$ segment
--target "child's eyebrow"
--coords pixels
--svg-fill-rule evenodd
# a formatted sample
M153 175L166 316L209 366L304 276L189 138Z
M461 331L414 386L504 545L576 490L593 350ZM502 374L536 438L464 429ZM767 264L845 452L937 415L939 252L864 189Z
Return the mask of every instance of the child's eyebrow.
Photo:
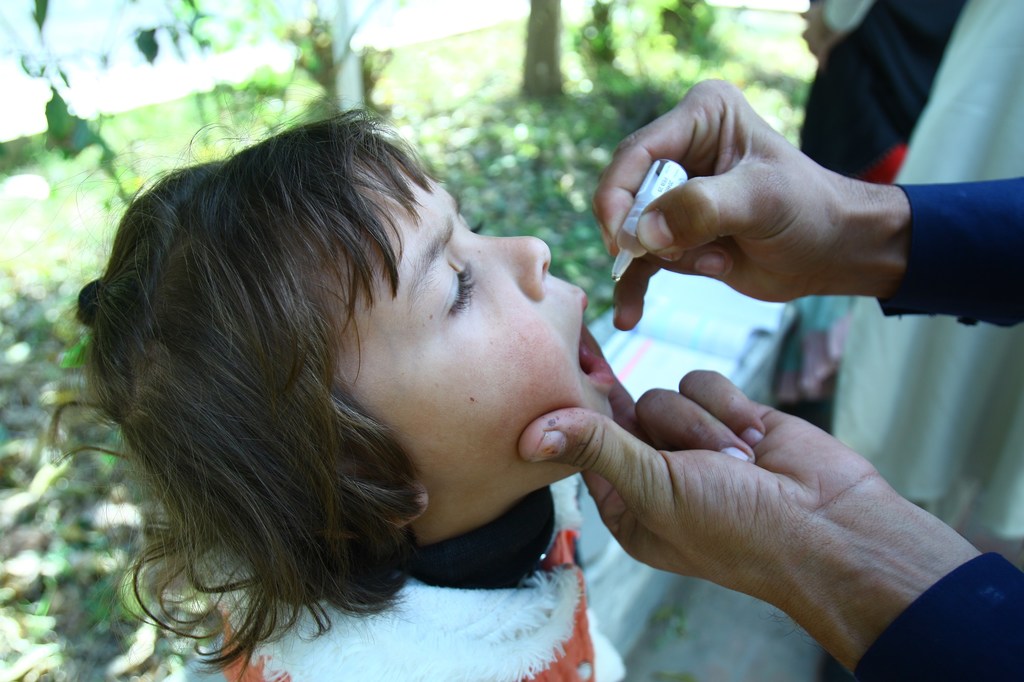
M444 220L444 225L434 236L428 244L420 253L416 259L413 269L409 297L411 305L422 290L435 262L445 250L454 233L454 221L452 215L447 215Z

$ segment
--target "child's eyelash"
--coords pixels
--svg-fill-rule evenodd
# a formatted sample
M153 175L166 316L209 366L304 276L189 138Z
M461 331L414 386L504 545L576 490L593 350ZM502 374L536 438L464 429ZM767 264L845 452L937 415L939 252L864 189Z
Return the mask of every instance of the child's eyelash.
M457 272L457 291L455 299L450 311L451 314L457 314L467 309L471 301L474 284L470 267L466 266L463 270Z

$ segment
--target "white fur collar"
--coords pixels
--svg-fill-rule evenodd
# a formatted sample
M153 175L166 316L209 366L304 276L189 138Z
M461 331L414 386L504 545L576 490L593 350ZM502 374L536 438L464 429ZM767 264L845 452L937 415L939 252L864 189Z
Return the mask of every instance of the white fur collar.
M336 680L380 680L472 682L518 682L548 667L556 656L556 649L571 636L576 606L580 597L576 572L570 569L561 569L536 576L530 587L498 590L466 590L433 587L411 580L402 591L400 605L378 616L358 618L331 612L332 627L328 635L315 639L297 634L315 632L308 621L294 634L263 646L256 656L268 656L263 673L266 680L275 680L275 673L287 672L293 682Z

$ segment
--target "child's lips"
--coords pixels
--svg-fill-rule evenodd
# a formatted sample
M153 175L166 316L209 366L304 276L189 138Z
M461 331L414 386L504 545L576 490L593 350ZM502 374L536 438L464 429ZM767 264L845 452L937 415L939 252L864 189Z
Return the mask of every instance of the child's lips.
M609 390L616 382L614 372L602 354L599 346L585 325L582 328L579 346L579 364L582 371L596 386Z

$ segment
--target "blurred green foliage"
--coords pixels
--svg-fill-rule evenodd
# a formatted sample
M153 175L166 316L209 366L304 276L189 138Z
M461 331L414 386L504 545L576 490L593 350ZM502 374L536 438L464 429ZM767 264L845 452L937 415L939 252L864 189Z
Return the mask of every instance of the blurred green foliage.
M169 18L163 21L134 29L133 42L140 55L152 66L160 53L160 37L165 37L179 57L184 58L189 50L203 54L222 52L244 45L256 45L271 40L286 41L295 48L295 67L304 71L323 89L325 98L336 99L337 89L334 45L331 27L321 3L328 7L334 6L326 0L308 0L302 4L305 15L297 19L286 16L276 0L250 0L238 3L218 3L211 0L164 0ZM32 17L38 32L39 49L19 55L19 65L24 74L49 84L51 96L44 113L47 125L46 145L71 159L94 145L102 151L99 167L109 175L124 200L132 193L120 183L119 169L104 130L106 115L90 121L71 113L63 96L70 87L66 66L82 56L62 54L48 43L46 28L48 22L57 21L47 0L34 0ZM9 165L15 164L19 148L0 143L0 157ZM379 74L378 60L368 60L365 78L371 84ZM109 65L110 53L102 52L95 56L103 66ZM117 23L118 15L110 16L111 25ZM125 0L134 4L140 0Z
M719 10L703 0L634 0L628 3L617 0L592 0L589 9L589 16L575 36L577 51L594 65L615 65L620 57L632 55L645 59L651 55L673 49L682 54L700 55L704 60L718 57L719 39L714 27Z
M66 84L58 69L47 71L55 93L49 133L5 144L0 165L0 217L4 241L0 267L0 554L5 560L0 582L0 679L157 679L179 668L190 653L181 642L140 626L131 616L120 573L139 530L127 474L108 454L84 452L67 461L46 434L54 407L75 396L78 373L58 368L62 356L81 336L70 312L80 286L96 276L125 197L164 169L224 155L282 125L316 115L326 93L316 78L300 67L288 75L259 69L250 81L92 121L77 120L58 97ZM541 103L518 97L525 41L523 21L376 54L370 105L384 113L458 197L468 221L495 235L533 234L547 241L553 253L552 272L580 284L590 296L589 320L611 303L610 263L590 211L591 194L618 141L672 106L694 82L711 76L728 79L743 88L759 113L795 141L807 85L814 68L799 39L800 21L795 16L715 10L683 0L595 1L580 25L568 23L563 36L565 97ZM222 49L258 29L235 17L220 26L216 13L187 0L172 0L210 49ZM70 410L63 416L60 443L86 442L116 447L116 435ZM153 53L152 39L166 26L140 31L136 46L148 60ZM47 21L48 3L36 0L36 24ZM589 30L606 8L605 27Z

